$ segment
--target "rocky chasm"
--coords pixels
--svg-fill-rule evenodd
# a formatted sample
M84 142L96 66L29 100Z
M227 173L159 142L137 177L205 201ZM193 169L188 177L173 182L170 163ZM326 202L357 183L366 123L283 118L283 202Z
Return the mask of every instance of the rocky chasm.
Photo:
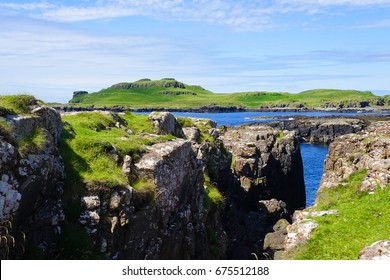
M302 165L297 131L280 130L267 126L216 127L214 122L203 119L192 119L183 125L168 113L152 113L148 120L156 129L155 133L161 135L173 135L169 141L152 144L145 143L138 155L122 155L111 145L110 152L116 164L127 178L127 184L110 185L97 181L86 183L80 180L76 191L69 193L63 159L58 148L58 141L63 130L60 116L55 110L45 107L35 107L28 116L8 116L4 118L9 129L0 136L0 160L1 182L0 191L1 259L46 258L171 259L239 259L268 258L270 254L264 242L267 233L273 232L275 223L282 219L289 223L294 210L305 208L305 194ZM73 235L78 237L77 252L64 253L64 240ZM125 125L114 122L113 126L101 127L102 133L118 128L128 130ZM40 143L28 142L37 132L40 136ZM105 114L116 120L121 117L113 113ZM143 132L139 132L148 137L156 137Z

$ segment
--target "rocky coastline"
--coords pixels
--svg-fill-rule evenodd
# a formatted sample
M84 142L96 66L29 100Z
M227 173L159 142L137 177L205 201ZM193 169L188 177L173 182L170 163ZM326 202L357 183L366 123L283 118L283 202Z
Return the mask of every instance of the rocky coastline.
M251 108L247 108L239 106L218 106L216 105L204 106L196 108L166 108L162 107L148 108L133 108L121 106L114 106L110 107L106 106L74 106L68 104L64 105L51 105L52 108L60 112L100 111L123 112L155 112L153 111L162 112L177 112L200 113L223 113L246 112L322 112L345 113L376 113L381 114L386 113L390 113L390 109L381 107L367 107L363 108L357 107L340 108L336 107L332 107L324 108L320 107L310 108L304 107L300 108L292 107L271 107Z

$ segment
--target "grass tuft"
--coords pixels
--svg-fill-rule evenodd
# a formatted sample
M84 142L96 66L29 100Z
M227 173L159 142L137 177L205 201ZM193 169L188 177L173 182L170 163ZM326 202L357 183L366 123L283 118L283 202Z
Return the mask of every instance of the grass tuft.
M42 102L37 100L36 98L30 95L15 95L11 96L0 96L0 116L4 116L8 114L29 114L30 112L30 106L38 105L42 104Z
M204 186L205 184L204 195L204 205L206 210L210 212L216 212L223 204L225 202L225 198L215 185L210 181L210 177L206 174L204 175L205 179Z
M357 259L359 251L377 241L384 239L390 239L390 209L387 204L390 199L390 184L382 189L377 189L373 194L357 191L366 173L366 169L352 174L337 187L334 189L328 189L323 191L318 199L318 203L313 210L319 210L338 209L338 215L330 215L314 218L319 225L313 232L312 236L308 241L306 245L298 250L292 258L297 259L324 260L352 259Z
M35 127L27 136L17 140L17 147L20 154L20 155L24 156L28 154L35 154L40 152L44 150L46 139L45 135L42 129L37 127Z

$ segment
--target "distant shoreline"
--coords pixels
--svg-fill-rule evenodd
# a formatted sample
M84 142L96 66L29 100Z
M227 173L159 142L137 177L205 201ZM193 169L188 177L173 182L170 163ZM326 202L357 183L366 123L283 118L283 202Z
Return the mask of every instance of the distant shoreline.
M157 111L178 112L201 113L223 113L246 112L324 112L347 113L376 113L381 114L386 113L390 113L390 108L365 107L367 108L341 108L343 109L335 108L290 108L286 107L280 108L261 108L257 109L240 107L232 106L227 107L217 106L206 106L195 108L163 108L159 107L153 108L130 108L119 106L109 107L93 106L83 107L63 105L51 105L51 107L61 112L103 111L122 112L150 112Z

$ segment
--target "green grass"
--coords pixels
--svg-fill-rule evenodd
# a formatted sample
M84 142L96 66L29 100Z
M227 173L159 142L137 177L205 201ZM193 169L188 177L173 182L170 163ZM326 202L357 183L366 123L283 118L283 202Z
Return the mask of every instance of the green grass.
M191 127L195 126L194 125L194 124L191 120L190 118L180 117L178 117L176 118L179 124L182 128Z
M295 259L301 259L320 260L357 259L359 251L365 247L379 240L386 239L390 239L390 210L389 206L390 194L390 184L384 188L375 190L374 194L362 193L358 189L367 171L363 170L353 174L347 179L334 189L327 189L322 192L317 200L319 202L313 210L319 210L338 209L338 214L314 218L319 225L313 232L312 236L304 247L300 248L293 257Z
M277 141L283 138L283 132L282 131L278 131L276 137L275 136L275 141Z
M94 93L75 97L69 102L81 106L88 106L92 105L101 106L122 106L132 108L190 108L213 105L226 106L240 106L248 108L258 108L263 105L282 106L296 107L296 105L301 104L310 107L318 107L328 102L338 103L344 101L367 101L374 100L378 97L369 92L350 90L326 89L319 89L301 92L297 94L293 94L285 92L241 92L229 94L219 93L214 93L199 86L193 85L183 84L185 88L165 87L167 82L172 82L172 80L163 80L152 81L139 81L132 83L119 83L126 88L118 87L118 84ZM186 92L196 94L182 94L178 95L170 94L160 94L165 91L172 92ZM127 88L125 87L132 84L137 85L141 84L145 87L139 88Z
M92 185L96 182L103 183L108 186L124 185L128 184L126 176L123 173L121 167L116 163L114 151L122 157L126 155L131 155L136 161L146 149L146 145L151 145L156 143L170 140L174 138L172 135L156 136L139 134L129 135L125 130L130 129L134 132L154 132L155 129L147 116L128 113L119 117L119 122L124 125L124 129L115 127L116 121L112 115L103 114L96 112L63 116L62 119L65 124L65 131L60 142L60 152L64 160L67 176L73 185L80 182L84 182Z
M132 186L137 192L138 196L141 196L144 201L148 204L155 200L158 194L156 192L156 185L150 180L144 178L140 178L140 179L133 183Z
M215 185L211 182L210 177L206 174L204 175L205 179L204 185L206 186L206 187L204 191L204 203L205 209L209 212L214 212L222 206L225 201L225 198Z
M41 128L35 127L27 136L17 140L16 142L19 153L23 156L27 155L28 154L33 154L38 153L44 150L46 139L44 134Z
M0 118L0 136L6 137L4 138L8 140L11 138L12 130L11 128L5 120L1 117Z
M29 114L30 112L29 106L38 105L43 103L32 96L30 95L14 95L12 96L0 96L0 116L4 116L8 114Z

